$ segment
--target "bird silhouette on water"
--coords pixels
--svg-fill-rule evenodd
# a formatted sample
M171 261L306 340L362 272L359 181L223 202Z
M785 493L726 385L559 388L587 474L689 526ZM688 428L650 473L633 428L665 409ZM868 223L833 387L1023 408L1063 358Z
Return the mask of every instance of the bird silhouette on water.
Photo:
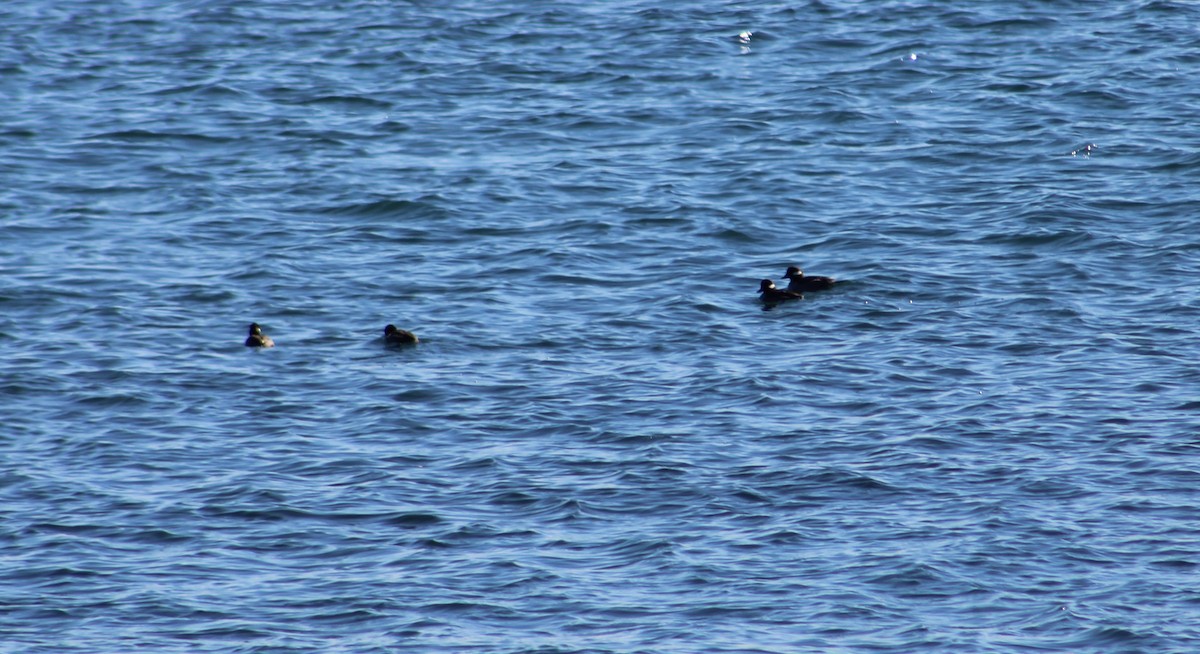
M271 337L263 333L259 324L252 322L249 326L249 332L244 344L248 347L263 347L267 348L272 347L276 344Z

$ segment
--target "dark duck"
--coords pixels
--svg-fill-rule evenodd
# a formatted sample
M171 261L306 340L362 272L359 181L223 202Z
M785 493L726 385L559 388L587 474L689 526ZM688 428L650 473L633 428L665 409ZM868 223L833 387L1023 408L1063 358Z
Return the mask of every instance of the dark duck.
M810 291L815 291L829 289L834 285L835 281L833 278L824 276L805 276L804 272L796 266L789 266L786 271L784 277L790 281L786 290L799 293Z
M760 288L758 292L763 303L776 303L788 300L799 299L803 297L800 293L788 290L782 290L777 288L772 280L768 279L763 279L760 283Z
M264 347L269 348L275 345L273 339L269 336L263 333L261 327L256 323L249 324L249 332L244 344L248 347Z
M384 329L384 340L387 345L410 345L417 344L419 340L416 335L409 331L398 328L391 324L387 324Z

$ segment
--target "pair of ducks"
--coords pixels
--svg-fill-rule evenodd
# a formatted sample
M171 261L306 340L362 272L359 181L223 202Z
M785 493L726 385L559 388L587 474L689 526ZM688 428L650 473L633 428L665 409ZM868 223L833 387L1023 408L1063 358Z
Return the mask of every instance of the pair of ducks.
M387 324L384 329L384 342L389 345L410 345L417 344L419 340L416 335L409 331L397 328L391 324ZM244 344L248 347L262 347L266 348L273 347L275 344L272 338L262 332L261 326L253 322L249 327L249 334Z
M823 290L831 288L835 282L834 278L823 276L805 276L802 270L795 266L789 266L785 273L784 278L790 280L787 289L778 289L773 281L769 279L761 279L759 293L763 302L768 303L775 303L793 299L802 299L802 292Z

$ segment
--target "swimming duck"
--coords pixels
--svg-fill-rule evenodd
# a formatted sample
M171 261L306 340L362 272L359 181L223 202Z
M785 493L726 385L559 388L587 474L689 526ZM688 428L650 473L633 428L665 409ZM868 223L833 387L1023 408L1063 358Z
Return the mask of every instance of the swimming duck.
M832 287L836 281L833 278L824 276L805 276L802 270L795 266L789 266L783 278L790 279L787 290L797 292L824 290Z
M269 336L263 333L260 326L256 323L249 324L249 334L244 344L248 347L272 347L275 345L273 339Z
M409 331L397 328L391 324L387 324L384 329L384 339L386 344L391 345L407 345L416 344L420 341L417 336Z
M777 288L772 280L768 279L763 279L760 283L759 293L763 302L768 303L775 303L787 300L796 299L802 299L803 296L799 293L788 290L782 290Z

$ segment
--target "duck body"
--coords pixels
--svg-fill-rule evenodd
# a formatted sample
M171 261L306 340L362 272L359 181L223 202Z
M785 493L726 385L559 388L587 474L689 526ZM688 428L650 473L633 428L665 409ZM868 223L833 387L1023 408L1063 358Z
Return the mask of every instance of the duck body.
M260 326L256 323L249 324L249 333L244 345L248 347L274 347L274 342L271 337L263 333Z
M393 345L397 346L404 345L413 345L419 343L419 339L416 335L409 331L397 328L391 324L387 324L384 329L384 340L387 345Z
M835 283L835 279L830 277L822 276L805 276L802 270L795 266L789 266L786 271L784 277L790 281L786 290L794 292L800 292L824 290L831 288Z
M758 292L761 300L765 303L776 303L788 300L801 299L803 298L802 294L793 291L778 289L772 280L768 279L763 279L760 283L760 288Z

